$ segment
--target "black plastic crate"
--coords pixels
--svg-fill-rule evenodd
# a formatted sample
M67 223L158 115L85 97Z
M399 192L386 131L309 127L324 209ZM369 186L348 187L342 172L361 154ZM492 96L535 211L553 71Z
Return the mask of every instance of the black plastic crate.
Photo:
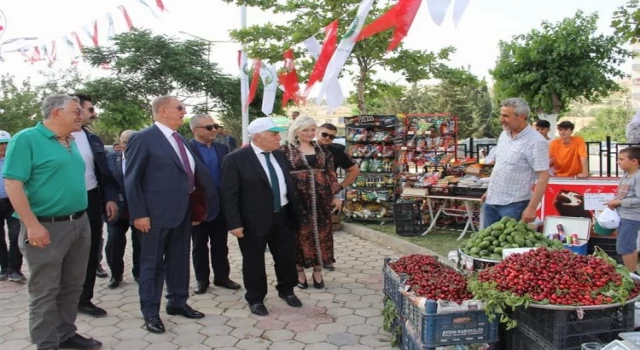
M399 290L401 284L403 284L408 278L406 274L398 274L392 269L388 266L390 262L394 262L391 258L387 257L384 259L383 274L384 279L383 283L383 292L395 305L398 314L402 314L403 310L403 297Z
M634 327L634 303L630 303L625 306L591 310L584 310L581 319L575 310L566 311L552 310L530 307L526 309L518 308L509 316L518 322L517 329L531 338L539 338L547 342L550 349L572 350L581 348L581 344L591 342L609 343L617 338L618 334L622 332L633 331Z
M423 222L421 209L419 203L415 201L410 201L406 202L393 203L393 213L396 230L396 234L400 236L416 236L422 234L425 230Z
M448 196L452 196L453 194L453 190L454 186L439 186L435 185L437 186L431 186L427 187L428 191L428 194L433 195Z
M623 264L622 256L618 255L616 250L616 246L617 238L605 238L591 237L588 242L587 249L587 255L593 254L596 245L597 246L604 250L610 257L616 260L619 264Z
M506 345L500 347L501 350L551 350L556 349L549 344L545 340L534 337L536 336L531 337L524 333L518 328L516 328L504 332L505 340L501 343Z
M482 197L485 193L487 190L487 188L466 187L462 186L456 186L454 187L453 188L453 194L457 196L476 197Z

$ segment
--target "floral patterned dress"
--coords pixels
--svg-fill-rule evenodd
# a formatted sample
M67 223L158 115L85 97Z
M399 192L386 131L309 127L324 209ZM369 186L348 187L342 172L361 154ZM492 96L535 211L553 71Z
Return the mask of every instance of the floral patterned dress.
M314 143L315 155L303 155L296 145L290 144L282 147L290 164L290 172L299 202L301 215L301 227L296 236L296 264L305 268L334 263L333 239L332 228L331 203L339 187L333 164L333 157L327 149Z

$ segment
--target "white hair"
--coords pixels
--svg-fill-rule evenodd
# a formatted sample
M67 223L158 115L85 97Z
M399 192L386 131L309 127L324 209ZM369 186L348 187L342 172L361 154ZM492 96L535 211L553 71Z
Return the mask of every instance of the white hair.
M290 144L295 144L297 140L295 135L301 130L311 127L317 127L316 121L312 118L308 116L301 117L297 117L293 123L290 127L288 131L288 135L287 139Z

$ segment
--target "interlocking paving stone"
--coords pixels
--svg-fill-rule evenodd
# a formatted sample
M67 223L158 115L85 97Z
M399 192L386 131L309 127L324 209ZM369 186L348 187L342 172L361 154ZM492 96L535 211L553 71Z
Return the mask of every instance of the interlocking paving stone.
M329 350L390 349L390 334L382 330L383 284L381 266L384 256L398 255L392 250L338 231L334 236L336 272L323 271L325 289L294 290L305 306L299 309L287 306L277 295L275 275L271 256L267 252L268 294L265 302L270 314L264 317L252 315L244 298L245 290L234 291L211 285L208 291L201 295L194 295L195 279L192 272L189 305L205 314L206 318L195 320L165 314L166 300L161 301L160 316L167 330L164 334L151 334L143 328L144 322L141 316L138 295L138 284L134 282L130 272L131 248L128 244L125 260L125 274L123 283L116 289L107 288L108 279L97 279L93 302L107 310L109 316L98 319L79 314L76 324L81 334L101 340L104 350L205 350L272 349ZM35 346L30 344L28 330L28 297L25 285L0 281L0 350L35 350ZM231 267L231 279L241 283L241 258L236 239L229 238L229 256ZM306 273L311 283L311 270ZM107 267L106 261L102 261L103 267Z

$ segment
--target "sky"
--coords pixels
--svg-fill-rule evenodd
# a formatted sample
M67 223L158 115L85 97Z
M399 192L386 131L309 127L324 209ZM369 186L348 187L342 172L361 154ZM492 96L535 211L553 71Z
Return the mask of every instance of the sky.
M162 33L186 39L190 37L179 32L186 32L213 41L230 41L228 32L240 27L240 11L238 7L224 3L220 0L163 0L168 11L154 15L137 0L0 0L0 8L6 16L7 24L0 42L17 37L39 37L34 41L21 41L2 46L3 52L26 45L49 43L76 30L84 45L92 42L82 27L92 27L93 20L98 20L101 45L106 40L107 26L106 13L112 13L117 32L125 31L126 26L118 6L124 4L135 26L148 28L157 33ZM526 33L535 28L540 28L540 23L544 20L555 22L573 15L578 9L588 13L598 12L600 16L599 29L602 33L611 33L610 23L614 10L625 4L626 0L471 0L458 26L454 26L451 16L452 5L442 26L435 25L429 16L426 3L423 3L411 29L404 41L407 48L436 51L449 45L458 48L449 64L456 67L470 67L471 72L480 77L490 79L489 70L493 68L498 52L499 40L510 40L514 35ZM71 62L66 49L60 42L57 49L60 61L49 69L44 61L33 65L24 62L19 54L4 54L5 63L0 63L0 74L11 73L18 78L33 77L37 82L38 70L66 68ZM235 43L218 43L213 47L212 60L226 73L237 74L237 52L240 46ZM249 8L247 18L247 24L284 23L287 18ZM381 72L379 77L386 80L402 82L397 75L387 72ZM350 91L354 88L348 79L342 79L343 90ZM108 74L104 71L90 70L92 76ZM631 73L631 65L627 64L624 69ZM89 72L85 65L80 64L80 69ZM146 0L155 9L154 0Z

